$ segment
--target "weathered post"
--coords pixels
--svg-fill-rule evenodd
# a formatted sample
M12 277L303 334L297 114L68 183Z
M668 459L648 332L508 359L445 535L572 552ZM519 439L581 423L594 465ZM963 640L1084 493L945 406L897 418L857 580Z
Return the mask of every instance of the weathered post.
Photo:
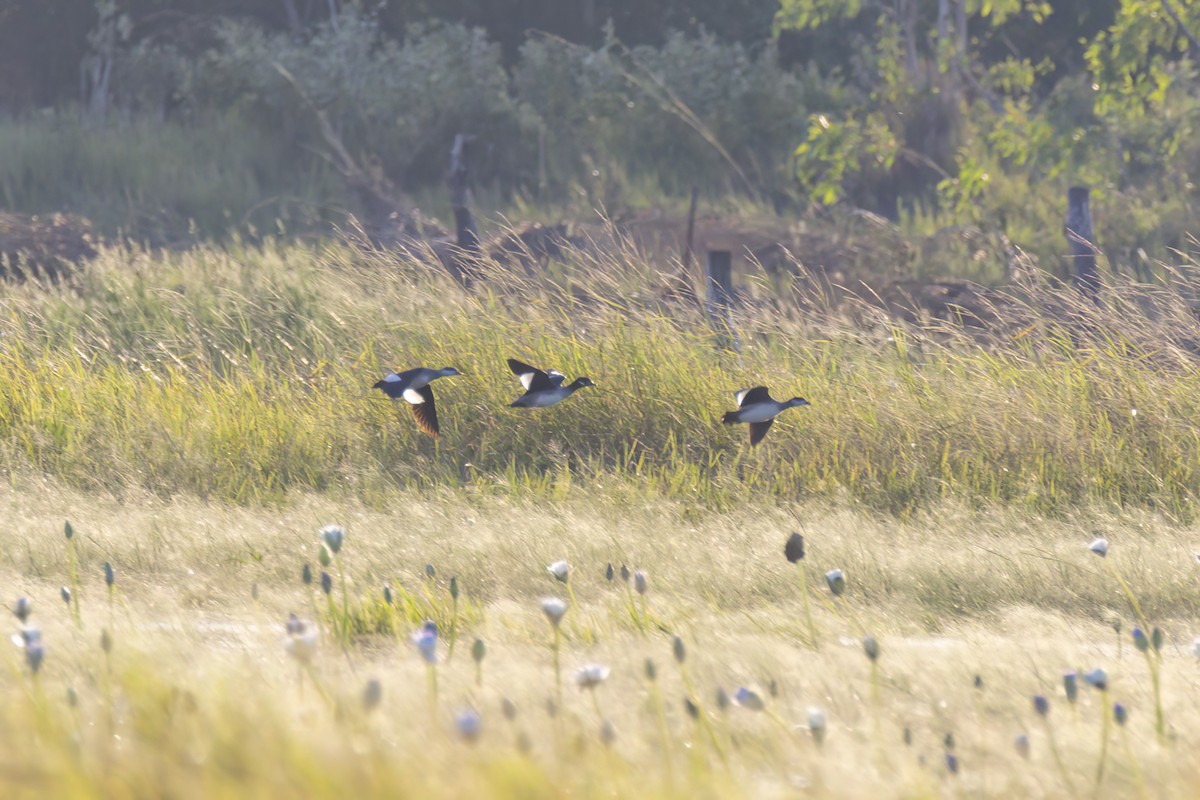
M710 250L707 254L706 268L707 274L706 309L712 326L718 335L718 340L723 346L740 352L740 345L733 327L731 309L734 298L732 282L732 252L725 250Z
M1072 279L1077 289L1094 303L1099 303L1100 280L1096 260L1096 249L1094 245L1094 232L1090 209L1089 195L1090 191L1087 187L1075 186L1068 189L1068 207L1065 225L1065 231L1071 251L1070 259Z
M451 205L455 218L457 253L453 255L455 277L465 286L469 288L475 273L470 263L481 255L481 247L474 219L468 204L468 172L466 152L467 144L475 137L460 133L455 136L451 153L451 163L449 180Z

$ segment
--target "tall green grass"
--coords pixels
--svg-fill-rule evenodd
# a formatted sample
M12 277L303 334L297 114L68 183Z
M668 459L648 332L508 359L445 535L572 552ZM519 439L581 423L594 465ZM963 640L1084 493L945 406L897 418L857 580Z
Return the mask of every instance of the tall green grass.
M106 234L121 232L143 241L175 241L201 234L219 236L256 227L272 232L277 224L305 230L329 215L329 205L344 206L343 194L331 170L314 163L301 165L281 151L279 143L233 113L200 115L186 120L165 122L142 116L89 127L71 113L60 112L0 121L0 208L37 215L67 210L88 217Z
M945 324L930 329L900 328L864 306L855 314L777 310L777 303L753 303L737 314L744 352L720 350L698 310L654 299L660 283L652 267L628 253L579 256L554 282L515 277L497 267L473 294L464 292L428 263L336 245L248 247L235 243L226 249L203 247L179 254L109 249L68 287L8 287L0 304L0 459L8 471L39 470L77 486L119 492L128 487L251 503L283 500L292 490L330 491L382 503L394 489L461 485L485 493L529 492L557 496L594 486L633 497L666 496L720 508L752 500L846 497L873 509L901 514L950 496L1052 513L1081 502L1142 505L1180 516L1193 514L1200 485L1200 386L1188 342L1200 340L1200 327L1179 293L1120 289L1097 310L1038 286L997 310L1004 320L989 334ZM465 375L435 384L443 436L436 442L418 432L406 409L369 387L385 370L419 365L458 367ZM508 356L592 378L598 384L552 409L529 412L506 407L521 388L503 365ZM806 396L814 405L782 416L761 447L750 450L744 428L720 425L736 389L761 382L779 397Z

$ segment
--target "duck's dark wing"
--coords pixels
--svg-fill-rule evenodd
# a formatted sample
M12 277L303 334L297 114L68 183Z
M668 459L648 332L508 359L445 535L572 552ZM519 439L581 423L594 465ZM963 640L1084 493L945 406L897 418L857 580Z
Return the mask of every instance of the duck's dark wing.
M406 373L391 372L382 379L376 382L373 387L381 390L388 396L394 399L399 399L403 394L407 386Z
M768 388L764 386L758 386L750 388L744 389L737 393L737 401L740 408L749 405L764 402L769 402L771 399L769 393Z
M749 423L750 435L750 442L751 446L757 445L765 436L771 427L774 420L770 420L763 422Z
M405 399L410 403L414 418L419 428L430 436L437 437L439 433L439 426L434 396L431 388L427 385L419 389L410 389L405 394ZM419 402L413 401L419 398Z
M558 385L546 372L514 359L507 359L508 367L520 380L527 392L536 392L554 388Z

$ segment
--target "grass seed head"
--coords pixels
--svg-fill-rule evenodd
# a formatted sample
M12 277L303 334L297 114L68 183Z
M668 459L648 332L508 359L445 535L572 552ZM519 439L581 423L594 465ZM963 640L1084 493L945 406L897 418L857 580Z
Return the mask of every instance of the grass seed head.
M1128 716L1128 710L1122 703L1118 702L1113 705L1113 717L1115 721L1119 726L1123 726L1126 724Z
M735 692L733 696L734 702L741 707L753 711L763 711L765 708L765 703L759 693L752 689L745 687L739 687Z
M639 595L645 595L648 589L648 581L646 572L643 570L637 570L634 574L634 586Z
M1033 706L1037 714L1043 718L1048 716L1050 708L1048 699L1044 696L1039 694L1033 697Z
M644 664L644 673L648 681L652 683L656 681L657 677L657 667L652 658L646 658Z
M565 560L560 560L547 565L547 570L550 575L558 581L562 583L567 583L569 579L571 568L569 563Z
M810 706L807 710L807 723L809 731L815 742L819 745L823 743L826 734L827 722L824 712L819 708Z
M594 689L605 681L609 675L611 671L608 666L599 664L588 664L577 670L575 677L576 683L581 690Z
M320 584L322 592L327 595L331 593L333 584L331 575L327 572L323 570L320 576Z
M518 711L516 706L510 698L504 697L501 701L501 706L502 714L506 720L510 722L514 721L517 715Z
M1075 671L1069 671L1064 673L1063 678L1063 684L1066 697L1069 702L1074 703L1077 701L1078 693L1078 673Z
M565 601L557 597L544 597L541 602L541 606L545 615L553 627L557 628L560 624L567 611L567 605Z
M302 571L302 583L305 585L311 585L313 581L313 571L311 565L307 563L304 563Z
M1106 671L1102 668L1097 667L1083 675L1084 682L1102 692L1106 691L1108 687L1108 677Z
M331 524L325 526L320 529L320 536L325 546L328 547L332 554L337 555L342 547L345 537L345 533L343 527Z
M23 625L25 624L32 612L32 601L26 596L20 596L17 600L13 608L13 613Z
M600 731L600 739L603 744L610 747L614 744L617 738L617 731L614 724L607 718L602 721Z
M36 675L39 671L45 655L45 649L43 644L39 639L28 644L25 648L25 657L32 674Z
M1135 648L1140 652L1147 652L1150 647L1150 642L1143 630L1139 627L1134 627L1131 632Z
M301 664L309 664L317 652L319 631L316 625L300 620L293 613L289 618L287 626L287 636L284 642L284 648L286 653Z
M438 631L436 623L432 621L426 621L420 630L412 635L412 639L417 648L419 653L425 662L432 665L437 663L437 653Z
M606 567L605 574L606 580L610 582L614 581L615 575L615 571L612 563L610 561Z
M1029 759L1031 750L1030 740L1027 734L1020 734L1014 738L1014 748L1018 754L1024 759Z
M1107 540L1103 538L1096 538L1089 544L1089 550L1093 553L1101 557L1106 557L1109 550L1109 544Z
M110 562L105 562L103 567L104 571L104 579L107 587L111 589L115 582L115 571Z
M63 601L69 606L72 598L70 589L64 585L60 587L60 596Z
M842 569L833 569L824 575L830 590L835 596L839 596L843 594L845 590L845 577Z
M471 653L472 657L476 664L481 664L486 655L486 646L484 642L481 638L476 638L472 644Z
M72 525L69 520L64 523L64 532L65 538L69 541L73 539L74 535L74 530Z
M449 585L449 590L452 600L458 600L460 594L460 590L457 578L457 576L452 576Z
M805 547L804 538L799 532L793 532L788 539L785 545L784 552L785 556L789 563L796 563L804 559L805 555Z
M455 717L455 726L459 735L465 742L473 744L480 738L482 731L482 724L480 714L473 709L468 708L458 713Z
M685 643L680 636L676 635L673 637L672 648L673 656L677 662L681 664L685 662L687 654Z
M376 678L372 678L367 683L364 689L362 699L363 707L366 712L371 712L381 704L383 693L382 683Z
M874 636L868 635L863 640L863 645L864 651L868 659L873 662L877 661L880 654L880 647L877 640Z

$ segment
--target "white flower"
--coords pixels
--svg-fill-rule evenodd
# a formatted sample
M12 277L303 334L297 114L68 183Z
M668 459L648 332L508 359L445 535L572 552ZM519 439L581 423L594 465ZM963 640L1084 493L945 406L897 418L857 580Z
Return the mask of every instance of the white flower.
M1101 668L1096 668L1091 671L1086 673L1082 676L1085 683L1101 691L1106 691L1108 677L1106 671Z
M289 634L284 643L285 652L302 664L308 663L316 653L319 633L316 625L299 620L289 621L288 630Z
M435 623L428 620L421 629L412 635L412 640L417 647L423 659L430 664L435 664L437 660L437 651L438 631Z
M818 744L822 743L825 735L827 723L826 717L823 711L816 707L809 707L807 710L807 721L809 730L814 739Z
M835 569L825 573L825 578L832 594L838 596L844 593L845 587L845 577L842 569Z
M1109 549L1109 544L1107 540L1103 538L1094 539L1089 546L1089 550L1100 557L1106 557Z
M558 627L567 610L567 605L565 601L557 597L544 597L541 602L542 609L546 616L554 627Z
M559 560L548 565L547 570L554 578L560 582L564 583L568 582L571 568L569 563L565 560Z
M608 666L597 664L589 664L579 669L576 673L576 682L580 689L592 689L604 682L609 675L611 671Z
M325 544L334 555L338 554L344 541L345 535L344 531L340 526L334 525L327 525L320 529L321 538Z

